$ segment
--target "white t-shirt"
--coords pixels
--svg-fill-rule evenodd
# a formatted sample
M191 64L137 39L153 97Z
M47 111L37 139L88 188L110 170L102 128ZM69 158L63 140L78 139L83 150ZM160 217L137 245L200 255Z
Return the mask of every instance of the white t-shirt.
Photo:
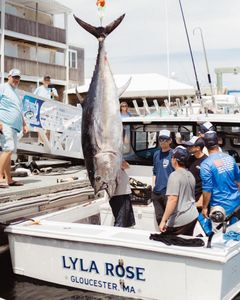
M114 196L122 195L131 194L131 190L129 182L129 178L126 172L122 169L120 169L117 175L117 186L115 191Z
M54 88L47 88L43 85L39 86L41 87L36 88L36 90L34 92L35 95L48 99L51 99L51 92L55 93L54 94L54 96L58 97L58 94L56 89Z

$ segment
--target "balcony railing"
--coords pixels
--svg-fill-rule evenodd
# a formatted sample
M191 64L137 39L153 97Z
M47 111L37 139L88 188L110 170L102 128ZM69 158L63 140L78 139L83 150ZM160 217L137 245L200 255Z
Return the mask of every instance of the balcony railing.
M37 36L36 31L37 33L37 23L34 21L28 20L23 18L8 14L5 14L5 29L8 30L15 32L21 33L27 35L36 37ZM64 29L59 28L43 24L42 23L38 23L38 37L44 39L62 43L66 44L66 30Z
M22 74L24 75L33 76L39 76L41 77L46 74L50 74L52 78L59 80L66 80L66 67L64 66L50 64L44 63L38 63L34 61L23 59L12 57L5 56L5 65L4 67L6 72L12 68L16 68L20 69Z
M78 84L84 84L84 77L83 70L81 73L79 69L75 69L71 68L69 70L69 80L72 81L76 82Z

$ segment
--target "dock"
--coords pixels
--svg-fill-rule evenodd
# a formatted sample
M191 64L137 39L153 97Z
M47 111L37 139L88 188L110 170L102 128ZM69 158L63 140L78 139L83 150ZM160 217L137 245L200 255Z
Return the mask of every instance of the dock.
M50 172L42 173L25 177L14 177L14 180L20 181L25 185L21 186L14 186L0 189L0 253L6 250L7 238L4 233L4 228L9 224L36 217L42 214L59 210L83 203L94 197L94 193L87 176L86 169L82 166L70 166L62 169L54 169Z

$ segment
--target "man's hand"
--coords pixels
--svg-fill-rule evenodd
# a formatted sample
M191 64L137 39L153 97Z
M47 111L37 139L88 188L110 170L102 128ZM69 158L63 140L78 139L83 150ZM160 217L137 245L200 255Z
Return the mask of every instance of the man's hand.
M202 208L202 215L206 218L208 218L208 208Z
M2 129L3 129L2 123L0 123L0 133L2 133Z
M159 228L161 232L165 232L167 227L166 224L167 221L166 221L162 219L161 224L160 222Z
M28 125L23 125L23 133L24 135L28 133L29 131L28 127L26 126Z

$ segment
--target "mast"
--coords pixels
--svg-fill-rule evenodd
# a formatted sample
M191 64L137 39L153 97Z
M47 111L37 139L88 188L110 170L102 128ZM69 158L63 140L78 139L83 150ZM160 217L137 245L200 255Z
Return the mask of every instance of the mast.
M182 3L181 5L181 0L179 0L179 3L184 24L184 26L187 38L189 48L192 62L193 66L194 72L197 88L197 97L200 101L200 103L202 103L202 99L200 87L196 71L195 63L194 60L191 46L188 32L186 24L185 17L183 12Z
M166 27L166 44L167 60L167 67L168 83L168 102L170 107L171 96L170 91L170 62L169 45L169 28L168 23L169 25L168 17L168 13L167 2L166 2L167 0L164 1L165 11Z

